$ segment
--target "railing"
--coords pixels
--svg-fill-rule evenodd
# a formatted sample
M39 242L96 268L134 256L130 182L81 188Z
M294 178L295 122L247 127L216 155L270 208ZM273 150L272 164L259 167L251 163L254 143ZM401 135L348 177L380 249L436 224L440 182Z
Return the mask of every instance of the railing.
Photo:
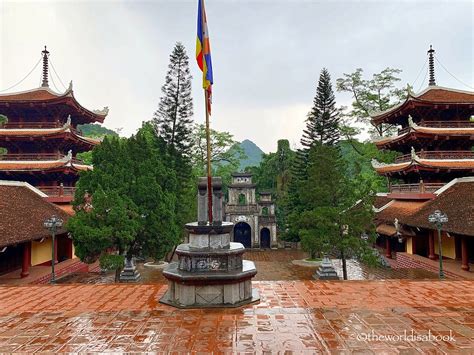
M57 122L5 122L7 123L0 124L0 128L19 129L28 129L26 128L35 129L58 128L62 127L65 123Z
M61 122L11 122L13 123L5 122L7 123L0 124L0 128L11 129L46 129L59 128L63 127L65 123ZM78 129L71 126L70 130L79 135L83 135L82 130Z
M447 121L449 120L443 121L427 121L421 120L418 125L420 126L438 128L474 128L474 123L473 121L465 120L459 121L461 120Z
M391 185L389 189L391 193L432 193L436 191L445 185L444 183L426 183L420 182L422 183L412 184L405 184Z
M398 135L401 135L408 132L410 128L411 127L405 127L403 128L398 130Z
M470 151L421 151L416 153L417 156L422 159L474 159L474 152ZM395 163L399 163L408 162L412 160L412 154L406 154L401 156L400 156L395 159Z
M464 121L455 120L457 121L427 121L421 120L421 121L417 123L417 125L422 127L439 128L474 128L474 121L462 120ZM398 130L398 135L401 135L408 132L409 131L409 127L405 127Z
M59 185L61 186L41 186L37 187L38 189L50 197L73 196L75 192L76 188L74 187L66 187Z
M60 160L66 157L66 155L58 153L19 153L17 154L6 154L0 155L0 160L7 161L43 161L56 160ZM71 161L76 164L85 164L82 160L76 158L72 158Z

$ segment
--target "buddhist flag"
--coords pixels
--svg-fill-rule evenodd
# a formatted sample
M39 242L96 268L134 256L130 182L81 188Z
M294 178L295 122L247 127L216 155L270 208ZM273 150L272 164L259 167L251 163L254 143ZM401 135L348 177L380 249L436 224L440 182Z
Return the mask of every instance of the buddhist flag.
M209 34L208 32L206 15L204 5L204 0L199 0L198 7L197 33L196 50L196 59L199 67L203 73L203 88L207 91L208 97L207 108L210 115L211 109L212 89L213 79L211 55L210 49Z

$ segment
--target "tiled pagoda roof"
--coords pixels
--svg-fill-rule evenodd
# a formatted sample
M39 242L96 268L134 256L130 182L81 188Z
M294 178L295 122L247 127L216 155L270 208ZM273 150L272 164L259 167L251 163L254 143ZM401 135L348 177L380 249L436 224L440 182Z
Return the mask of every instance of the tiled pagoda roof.
M70 85L68 89L63 93L57 93L46 87L40 87L35 89L14 93L0 94L0 114L2 111L1 107L8 107L11 105L16 105L36 103L52 104L64 104L70 107L75 111L76 115L86 117L88 122L103 122L108 113L108 108L106 107L102 110L96 110L92 111L87 109L81 105L79 103L74 96L72 85Z
M57 206L46 201L43 193L25 182L8 181L0 180L0 247L11 245L27 241L43 238L49 235L48 231L43 228L43 221L53 215L57 215L65 221L68 219L69 215ZM59 231L64 233L64 230Z
M80 141L89 145L94 146L100 144L100 140L83 136L78 133L78 131L72 128L69 119L62 127L52 128L0 128L0 141L7 139L17 138L16 139L36 137L53 138L64 136L65 133L70 136L74 139Z
M448 222L443 225L442 230L452 233L474 236L474 177L468 177L454 180L441 189L436 193L438 196L425 204L415 213L407 217L404 223L408 225L418 227L430 229L434 229L434 225L428 222L428 216L436 210L439 210L448 215Z
M375 145L380 148L385 148L385 147L399 142L401 143L421 137L426 137L433 140L435 136L458 137L462 137L466 139L474 140L474 125L463 127L431 127L414 123L409 116L409 127L405 132L396 136L382 138L374 141Z
M410 161L398 163L388 164L380 163L374 159L372 161L372 165L378 174L385 174L407 172L415 170L430 170L434 169L453 170L474 170L474 159L422 159L415 155Z
M464 105L474 105L474 92L453 89L436 86L430 86L418 94L409 93L405 101L385 111L373 114L372 117L372 122L375 124L379 124L385 122L390 122L393 117L411 105L417 103L425 105L455 104Z
M399 200L395 199L391 200L381 207L375 209L375 218L378 233L390 236L394 235L394 222L396 218L400 224L410 227L414 227L430 229L436 228L428 220L428 216L433 213L437 209L448 215L448 222L442 226L442 230L446 232L474 236L474 177L466 177L452 180L452 181L436 191L434 199L422 201L420 200Z
M41 172L54 171L69 170L75 172L83 171L92 170L92 166L79 163L74 160L70 154L62 158L54 160L0 160L0 171L23 172L43 171Z
M401 223L404 223L405 219L423 207L426 201L414 200L415 201L407 200L392 200L380 208L376 209L376 221L381 222L393 222L396 217Z

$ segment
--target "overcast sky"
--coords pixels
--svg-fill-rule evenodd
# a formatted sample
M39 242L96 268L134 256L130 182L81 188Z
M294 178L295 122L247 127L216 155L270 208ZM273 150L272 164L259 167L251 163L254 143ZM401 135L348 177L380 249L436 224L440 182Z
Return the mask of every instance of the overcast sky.
M424 63L429 45L433 44L439 59L453 75L473 87L474 40L473 36L473 1L384 1L311 1L295 0L243 1L207 0L206 5L211 43L214 74L212 128L231 132L237 140L251 139L266 152L275 151L277 139L287 138L292 146L298 145L306 115L311 106L320 69L328 67L333 80L360 67L368 76L389 66L403 69L401 86L414 82ZM144 120L149 120L156 109L172 48L180 40L187 49L193 76L194 118L196 122L204 122L203 94L200 84L200 73L194 59L195 50L197 1L91 1L25 2L0 0L0 91L23 79L36 62L45 43L50 51L53 64L65 85L73 80L75 97L88 109L97 109L109 105L110 111L104 126L111 128L123 128L123 135L132 135ZM437 65L436 76L438 85L470 90ZM41 71L39 65L35 72L11 92L39 87ZM349 95L336 93L338 104L349 104L351 99ZM425 76L423 71L414 87L417 92ZM63 91L61 84L55 83Z

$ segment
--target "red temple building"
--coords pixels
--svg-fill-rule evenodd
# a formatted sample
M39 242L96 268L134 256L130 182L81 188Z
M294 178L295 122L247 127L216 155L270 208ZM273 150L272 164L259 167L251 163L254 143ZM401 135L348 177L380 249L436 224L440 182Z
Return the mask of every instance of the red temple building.
M473 149L474 137L474 92L464 91L436 86L434 71L434 49L428 50L430 78L429 86L417 95L409 91L405 101L390 109L372 116L373 125L387 124L398 126L398 135L374 141L378 149L398 151L401 155L391 164L384 164L376 161L372 162L374 169L389 180L389 193L379 194L376 209L377 232L380 236L379 240L384 244L387 257L392 258L392 251L396 250L402 259L408 255L415 255L435 260L438 253L437 232L433 226L428 223L428 210L443 209L450 221L444 225L442 239L443 257L454 260L460 259L463 270L469 270L469 262L474 262L474 153ZM453 193L461 199L464 193L464 203L454 204L452 199Z
M49 53L46 49L42 52L43 64L42 87L26 91L0 95L0 114L7 118L0 126L0 148L6 149L6 153L0 152L0 275L13 273L15 277L28 277L30 266L43 267L51 263L52 255L50 235L43 227L43 221L54 213L65 221L73 212L70 204L74 196L75 185L81 172L93 168L78 159L76 154L90 150L101 141L83 136L78 128L78 125L104 121L108 111L107 107L100 111L92 111L80 105L75 97L71 83L65 92L57 93L50 89L48 83L48 63ZM63 228L57 236L55 248L56 262L69 261L65 263L75 271L74 267L79 261L75 259L72 241Z
M45 49L43 53L43 78L41 87L26 91L0 95L0 114L7 117L7 122L0 126L0 147L7 148L7 153L0 156L0 179L22 181L28 182L48 195L49 201L57 203L67 203L72 200L75 184L78 179L78 172L92 168L76 158L77 153L91 150L100 141L82 136L76 126L88 123L103 122L108 112L107 107L100 111L91 111L80 105L74 96L72 81L65 93L57 93L51 90L48 85L48 60L49 52Z

